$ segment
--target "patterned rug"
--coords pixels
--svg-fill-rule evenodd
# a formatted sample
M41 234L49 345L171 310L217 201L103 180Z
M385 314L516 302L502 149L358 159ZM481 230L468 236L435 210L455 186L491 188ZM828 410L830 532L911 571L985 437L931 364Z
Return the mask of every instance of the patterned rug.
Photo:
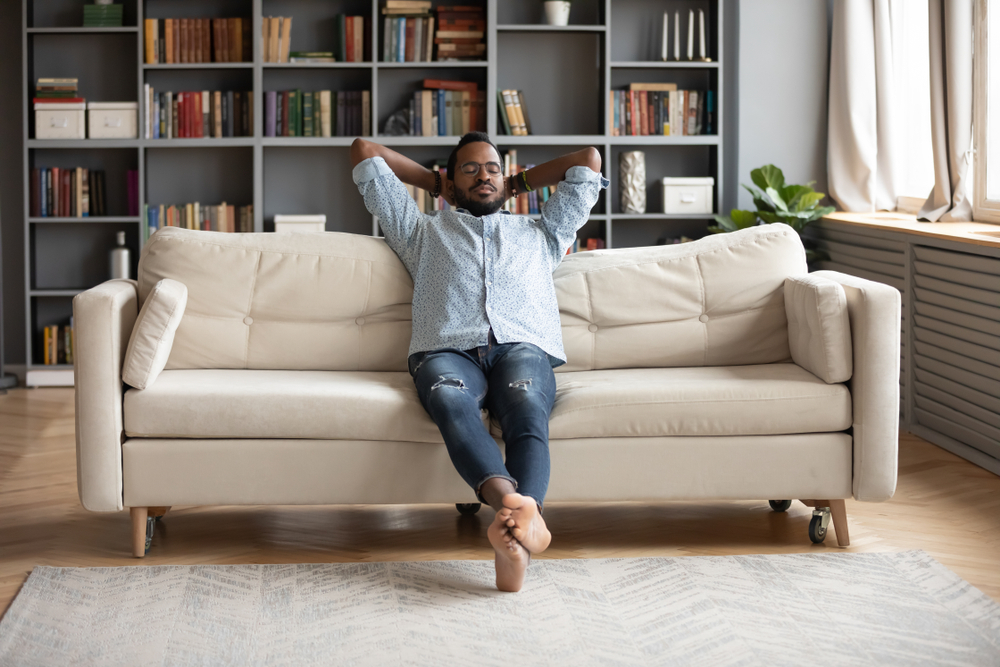
M571 560L535 560L523 590L513 595L494 590L492 561L397 562L349 564L154 566L103 568L36 568L0 624L0 665L442 665L470 666L585 665L1000 665L1000 606L921 551L886 553Z

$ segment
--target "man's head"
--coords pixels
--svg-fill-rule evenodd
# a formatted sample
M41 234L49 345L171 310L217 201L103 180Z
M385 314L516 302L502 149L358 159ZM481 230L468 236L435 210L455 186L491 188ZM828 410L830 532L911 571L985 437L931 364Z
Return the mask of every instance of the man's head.
M504 203L504 189L502 169L502 159L498 150L485 132L471 132L464 135L449 157L447 169L447 176L443 186L447 192L449 188L457 205L468 210L471 214L479 217L497 212Z

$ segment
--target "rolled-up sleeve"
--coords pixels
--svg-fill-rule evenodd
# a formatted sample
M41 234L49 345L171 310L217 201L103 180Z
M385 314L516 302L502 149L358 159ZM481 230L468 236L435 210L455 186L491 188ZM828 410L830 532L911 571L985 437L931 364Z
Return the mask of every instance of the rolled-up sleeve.
M395 252L401 256L411 247L414 235L422 216L416 204L404 185L381 157L376 156L368 158L356 165L353 171L353 178L363 198L367 210L378 218L382 230L386 236L386 241Z
M549 245L556 267L576 237L577 232L589 219L590 212L597 201L601 190L608 187L609 181L600 174L585 166L577 165L567 170L564 180L559 183L555 192L542 207L541 212L540 224L549 237Z

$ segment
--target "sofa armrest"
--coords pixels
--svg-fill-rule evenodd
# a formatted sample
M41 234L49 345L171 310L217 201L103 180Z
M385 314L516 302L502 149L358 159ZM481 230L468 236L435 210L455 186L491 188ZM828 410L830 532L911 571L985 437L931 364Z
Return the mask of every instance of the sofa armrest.
M122 368L124 356L138 312L138 284L131 280L111 280L77 295L73 301L75 351L74 362L78 491L83 507L93 511L116 511L123 509L122 468L121 446L124 438Z
M813 275L836 281L842 285L846 293L853 348L853 374L849 383L853 408L853 495L859 501L885 501L895 492L898 463L900 342L901 300L899 290L884 284L832 271L816 271Z

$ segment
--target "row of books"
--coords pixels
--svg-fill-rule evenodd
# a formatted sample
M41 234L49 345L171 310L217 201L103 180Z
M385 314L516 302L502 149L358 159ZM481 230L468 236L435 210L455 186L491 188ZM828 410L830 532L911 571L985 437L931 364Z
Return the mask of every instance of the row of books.
M609 119L611 134L615 136L642 136L655 135L676 136L714 134L714 91L677 90L675 84L631 84L628 90L611 91Z
M462 5L438 7L436 18L432 13L430 0L387 0L386 5L382 10L384 16L382 61L391 62L413 62L457 60L482 60L485 55L485 13L481 7Z
M252 60L252 47L250 39L252 22L249 18L212 18L144 19L144 44L145 60L146 64L171 63L244 62Z
M410 136L460 136L474 130L485 131L486 121L485 92L476 89L476 83L424 79L425 90L415 91L409 106L409 118Z
M83 217L107 215L106 204L105 171L91 170L82 167L70 168L33 168L31 172L30 195L30 217Z
M83 27L122 27L123 23L123 10L124 6L121 4L85 4L83 7L84 16L83 21Z
M36 79L35 92L35 101L41 100L46 101L56 102L68 100L77 101L81 99L77 97L78 93L78 78L58 78L40 77Z
M514 198L509 199L505 204L505 209L515 214L524 215L539 214L541 207L555 191L555 186L548 186L534 189L530 192L521 194ZM510 149L503 154L503 173L504 177L514 176L535 166L531 164L522 165L518 164L517 149Z
M311 91L289 90L285 91L269 91L264 93L264 136L319 137L344 136L370 136L371 98L370 91Z
M530 121L523 91L510 89L497 90L498 106L498 113L503 129L503 133L508 135L523 136L532 134Z
M605 240L599 237L591 237L584 239L578 237L572 245L567 250L566 255L578 252L597 250L603 249L606 247Z
M224 202L218 205L202 205L198 202L177 205L145 205L143 215L144 229L147 233L147 238L161 228L169 226L206 231L233 232L245 233L253 231L253 205L239 206L230 205Z
M147 115L144 126L144 137L152 139L227 137L253 136L253 104L252 93L245 91L174 91L156 92L150 84L145 84L146 105Z
M42 335L42 363L45 365L74 364L74 336L72 318L70 318L70 325L54 325L44 327Z

